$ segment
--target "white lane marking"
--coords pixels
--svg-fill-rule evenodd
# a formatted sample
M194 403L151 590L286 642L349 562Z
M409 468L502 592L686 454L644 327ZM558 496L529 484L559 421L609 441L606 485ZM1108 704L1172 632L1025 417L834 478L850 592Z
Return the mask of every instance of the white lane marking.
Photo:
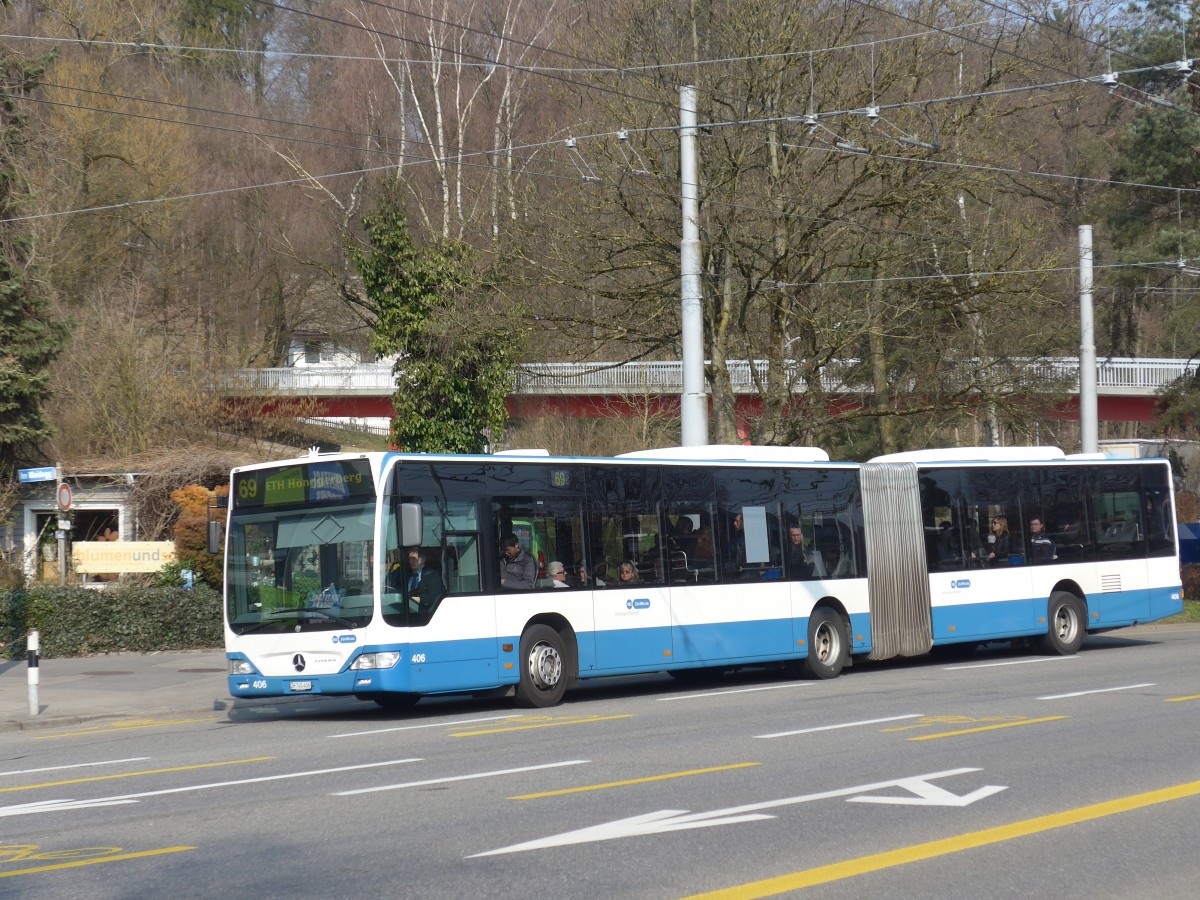
M583 764L587 764L591 760L573 760L562 762L478 773L434 779L337 792L331 796L349 796L368 793L477 779L519 773Z
M137 799L108 799L86 800L58 799L47 801L38 801L6 807L0 810L0 816L7 817L18 815L47 812L66 811L88 808L132 804L138 803Z
M1 772L0 777L29 774L106 765L113 765L131 762L149 760L151 757L135 757L122 759L91 762L77 764Z
M1124 686L1080 691L1055 695L1049 695L1035 698L1039 700L1052 700L1077 697L1086 695L1120 691L1156 686L1154 682Z
M711 692L658 698L659 703L679 700L687 700L728 695L752 692L783 689L808 687L812 685L804 682L795 684L786 684Z
M335 738L373 735L392 732L427 728L446 727L451 727L465 724L519 718L521 714L511 714L496 716L445 722L424 723L415 725L399 726L382 729L329 735L326 737Z
M921 718L923 714L908 714L897 716L831 725L820 726L804 729L760 735L754 737L765 739L789 736L870 725L917 718Z
M57 811L132 802L136 802L143 798L225 787L281 780L388 766L423 761L420 757L307 771L188 786L78 801L72 800L54 800L4 807L0 807L0 817L4 817L39 812Z
M768 819L774 817L759 811L784 806L833 798L857 795L888 788L902 788L917 796L907 798L861 798L867 802L906 803L923 806L938 805L961 807L1006 789L1002 786L984 786L964 796L956 795L928 782L934 779L981 771L978 767L956 769L788 798L699 813L690 813L685 810L663 810L472 855L467 859L597 841Z
M1050 662L1059 662L1079 659L1079 656L1056 656L1054 657L1033 658L1021 660L949 666L943 667L945 671L954 671L958 670L1019 665Z

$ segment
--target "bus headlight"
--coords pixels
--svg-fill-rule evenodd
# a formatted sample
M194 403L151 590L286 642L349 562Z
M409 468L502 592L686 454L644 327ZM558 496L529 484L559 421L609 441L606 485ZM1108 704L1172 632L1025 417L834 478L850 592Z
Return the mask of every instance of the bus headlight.
M401 654L397 651L385 651L387 652L365 653L356 658L350 667L351 670L384 669L392 668L399 662Z
M229 675L240 676L254 675L259 674L254 666L247 659L228 659L228 671Z

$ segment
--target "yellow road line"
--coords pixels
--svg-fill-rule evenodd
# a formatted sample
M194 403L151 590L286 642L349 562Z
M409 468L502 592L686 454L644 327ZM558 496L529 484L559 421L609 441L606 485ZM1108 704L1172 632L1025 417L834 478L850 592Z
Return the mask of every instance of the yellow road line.
M907 738L908 741L923 741L983 732L1007 728L1055 721L1069 718L1069 716L1051 716L1033 719L1025 719L1017 721L940 733Z
M0 793L3 793L84 783L147 775L161 774L217 767L270 760L276 757L259 757L244 759L166 768L96 776L19 786L0 788Z
M453 733L450 737L466 737L496 734L543 728L582 724L634 717L632 713L618 715L558 720L544 723L512 726L501 728Z
M72 732L40 735L33 739L37 740L56 739L66 737L116 733L154 727L162 727L174 725L191 724L216 720L216 715L207 717L171 720L133 720L127 723L114 723L104 727Z
M592 785L509 797L510 800L528 800L625 786L630 785L647 783L716 772L759 766L756 761L736 764L698 769Z
M944 839L937 840L724 889L692 896L687 900L751 900L823 884L902 865L989 845L1200 794L1200 780L1189 783L1078 808Z
M927 727L936 724L964 724L976 722L991 722L1024 721L1024 716L1002 716L979 718L962 715L945 715L943 716L924 716L917 722L902 726L897 726L881 729L881 733L891 733L914 730Z
M1180 702L1185 701L1200 700L1200 695L1192 695L1186 696L1165 699L1164 702Z
M0 872L0 878L19 876L48 871L65 869L111 862L143 858L198 849L191 846L177 846L153 850L129 853L115 856L89 860L81 860L4 872Z

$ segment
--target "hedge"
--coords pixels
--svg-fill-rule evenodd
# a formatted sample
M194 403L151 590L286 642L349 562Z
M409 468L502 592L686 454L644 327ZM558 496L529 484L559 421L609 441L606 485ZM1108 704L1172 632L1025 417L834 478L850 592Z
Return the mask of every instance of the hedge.
M194 588L123 586L94 590L77 587L48 586L16 591L0 592L0 655L10 659L21 658L26 652L27 631L36 627L40 634L41 655L52 658L122 651L141 652L219 647L224 642L220 593L199 583Z

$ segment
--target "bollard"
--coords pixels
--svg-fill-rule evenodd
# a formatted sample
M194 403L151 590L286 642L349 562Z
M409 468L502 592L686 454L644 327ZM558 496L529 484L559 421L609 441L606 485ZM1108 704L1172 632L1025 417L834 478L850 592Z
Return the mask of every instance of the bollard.
M38 695L39 669L38 653L39 649L39 632L34 628L29 634L27 641L28 661L28 704L29 714L33 716L38 715L40 711Z

